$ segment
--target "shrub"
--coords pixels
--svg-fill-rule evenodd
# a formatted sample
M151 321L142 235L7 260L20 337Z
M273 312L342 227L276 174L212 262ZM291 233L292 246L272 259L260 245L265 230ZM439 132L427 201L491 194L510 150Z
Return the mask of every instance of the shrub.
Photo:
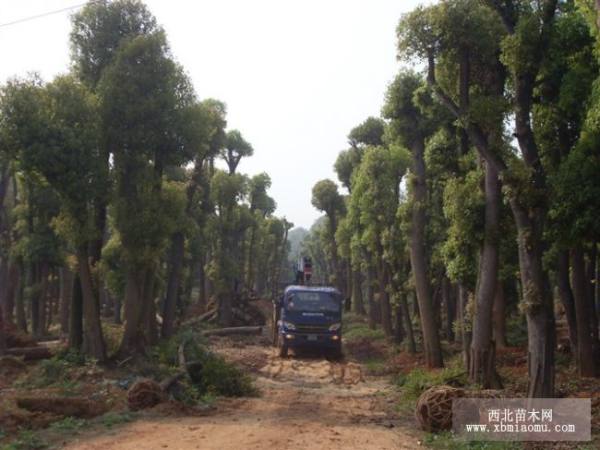
M86 426L87 422L85 419L80 419L73 417L66 417L59 421L52 423L49 428L53 431L59 432L63 432L67 431L71 433L76 433L80 430Z
M26 431L22 431L15 440L10 443L0 447L3 450L38 450L43 449L49 446L37 435L33 432L28 430Z
M109 412L101 417L102 424L108 428L112 427L119 424L131 422L133 418L132 414L128 412L119 413L115 412Z
M201 395L209 394L236 397L257 395L257 391L252 382L250 377L232 364L227 362L221 357L212 353L206 352L200 358L202 365L201 377L196 381L195 385Z

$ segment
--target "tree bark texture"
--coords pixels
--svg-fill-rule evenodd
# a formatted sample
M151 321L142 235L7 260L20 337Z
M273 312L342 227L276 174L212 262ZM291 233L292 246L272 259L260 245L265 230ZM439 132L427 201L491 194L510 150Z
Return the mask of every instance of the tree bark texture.
M81 350L83 342L83 297L80 278L79 274L75 274L73 278L73 283L71 299L71 304L69 310L70 315L69 322L69 348L79 351Z
M163 322L162 321L161 336L164 338L170 338L174 333L174 325L178 293L182 269L185 243L183 233L177 232L172 236L171 245L171 251L169 265L169 275L167 285L167 290L162 312Z
M426 223L425 206L427 199L427 192L424 155L424 143L423 139L417 139L412 147L414 178L412 216L410 236L410 257L412 270L415 283L423 336L423 343L427 366L431 368L443 367L443 362L440 342L432 305L431 291L425 245L425 233Z
M106 361L107 355L101 324L99 299L94 289L93 284L92 275L90 269L87 248L82 248L77 252L78 270L80 279L83 304L84 332L84 348L86 353L100 362Z
M484 239L481 250L476 295L476 302L473 320L473 329L470 352L469 378L471 382L481 384L484 389L499 388L501 384L495 368L495 346L492 336L492 314L498 281L499 255L498 247L501 198L501 187L496 170L488 162L485 166L485 214Z
M577 362L578 372L580 376L591 377L596 374L593 347L593 341L588 304L587 285L585 266L584 253L581 246L576 246L572 251L572 281L576 315L577 321Z
M569 276L569 252L566 250L561 250L558 255L557 260L557 284L559 295L565 314L567 322L571 349L574 355L577 355L578 338L577 337L577 324L575 308L575 302Z

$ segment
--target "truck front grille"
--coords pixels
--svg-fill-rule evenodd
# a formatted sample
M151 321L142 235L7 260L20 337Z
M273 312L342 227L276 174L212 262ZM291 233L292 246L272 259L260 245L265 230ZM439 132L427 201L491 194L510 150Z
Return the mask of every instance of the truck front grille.
M327 332L329 327L328 325L296 325L296 330L301 333L320 333Z

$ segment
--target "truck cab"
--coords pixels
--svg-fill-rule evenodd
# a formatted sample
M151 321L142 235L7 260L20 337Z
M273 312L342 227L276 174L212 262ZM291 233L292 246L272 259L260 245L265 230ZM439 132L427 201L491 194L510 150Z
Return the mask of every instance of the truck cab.
M273 344L277 346L280 356L287 356L288 348L313 348L326 350L337 357L341 356L342 350L342 295L336 288L299 285L287 286L282 296L274 303L273 330Z

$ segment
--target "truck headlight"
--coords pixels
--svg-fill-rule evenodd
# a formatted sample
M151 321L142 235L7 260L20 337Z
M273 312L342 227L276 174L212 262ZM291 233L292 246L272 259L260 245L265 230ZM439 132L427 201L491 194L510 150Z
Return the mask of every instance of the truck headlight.
M336 324L332 324L329 328L329 331L337 331L341 328L342 324L340 323L334 323Z
M284 321L283 323L283 327L289 330L296 330L296 325L290 322Z

